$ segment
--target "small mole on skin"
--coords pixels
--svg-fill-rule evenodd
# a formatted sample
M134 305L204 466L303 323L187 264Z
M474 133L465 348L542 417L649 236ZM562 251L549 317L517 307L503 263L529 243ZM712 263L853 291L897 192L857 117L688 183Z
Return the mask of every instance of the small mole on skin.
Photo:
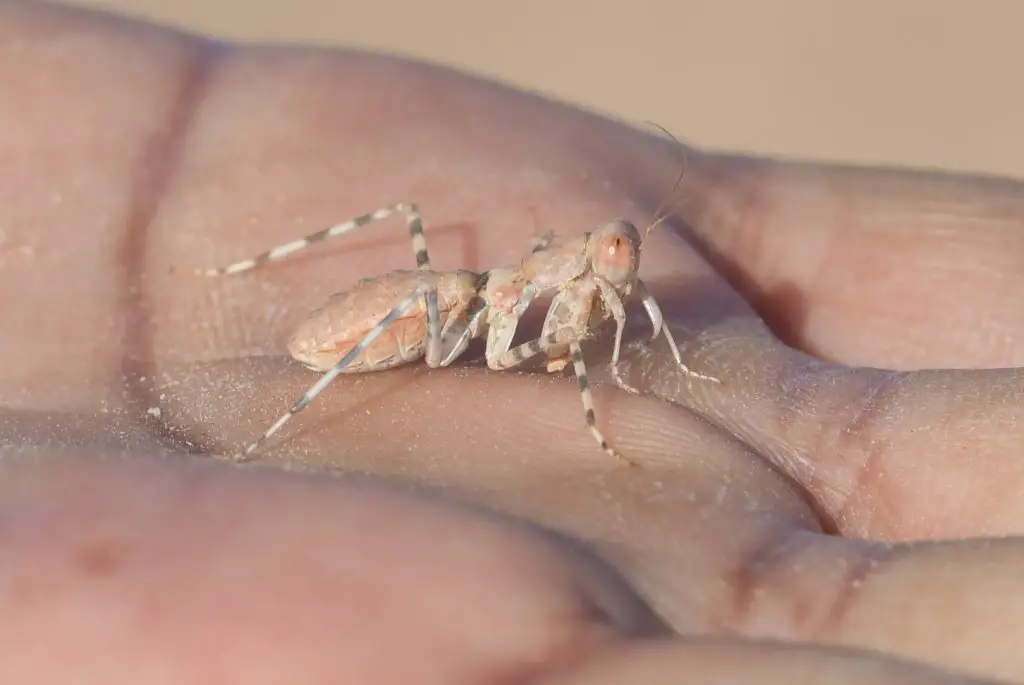
M88 577L106 577L112 575L123 565L124 549L111 541L98 541L83 545L77 549L74 555L75 565L81 569Z

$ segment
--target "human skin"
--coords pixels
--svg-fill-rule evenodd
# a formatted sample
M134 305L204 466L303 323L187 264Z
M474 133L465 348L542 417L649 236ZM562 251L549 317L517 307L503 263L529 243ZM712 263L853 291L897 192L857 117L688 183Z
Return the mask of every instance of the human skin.
M0 459L0 677L4 682L453 683L753 682L907 683L1024 680L1016 626L1024 620L1020 374L1024 320L1013 287L1023 269L1024 187L1012 180L837 167L706 153L544 100L445 70L357 53L299 48L234 48L100 15L35 4L0 2L0 323L2 327ZM640 270L666 311L690 365L723 381L716 385L679 376L662 344L632 344L623 368L642 396L595 385L599 423L637 468L617 469L584 429L577 389L564 375L412 367L338 382L274 440L262 463L240 466L208 458L253 439L317 378L282 354L289 328L332 293L413 260L400 224L364 232L258 273L216 281L168 273L171 266L219 266L387 202L410 199L422 205L435 266L480 269L516 262L540 229L571 236L619 215L644 226L671 187L685 156L686 172L672 205L677 216L651 233Z

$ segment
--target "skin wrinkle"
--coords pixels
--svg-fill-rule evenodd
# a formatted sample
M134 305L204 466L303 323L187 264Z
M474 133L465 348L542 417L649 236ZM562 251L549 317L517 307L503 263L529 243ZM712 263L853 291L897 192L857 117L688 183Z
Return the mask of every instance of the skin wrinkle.
M866 496L867 480L872 463L877 463L881 452L889 443L881 443L873 436L880 431L877 427L887 414L889 403L879 406L878 396L895 377L892 372L862 369L852 370L816 360L776 345L774 350L761 352L767 363L750 362L760 375L775 368L774 378L763 378L758 385L781 389L772 433L778 436L765 445L765 437L752 426L726 426L747 436L746 442L789 478L795 480L818 515L824 528L832 533L838 531L846 517L846 510ZM855 405L860 407L847 422L843 421L833 430L819 430L803 436L807 417L813 415L830 387L841 387L846 384L835 384L835 372L850 379L856 374L867 388L845 403L833 396L832 404L842 404L844 411ZM836 457L828 460L831 473L814 475L823 465L819 454L843 455L840 462ZM808 437L814 444L814 448L799 447ZM713 342L702 350L709 357ZM840 480L849 486L838 486ZM839 467L845 475L840 478ZM833 442L829 435L837 436Z
M892 449L891 442L877 439L892 402L879 403L879 396L906 374L873 369L851 369L815 359L801 352L774 344L758 353L762 362L751 358L750 365L762 377L756 385L777 390L770 434L766 435L752 423L726 422L725 427L743 436L748 445L789 478L796 481L819 516L824 529L834 533L844 528L848 510L878 488L868 491L873 465L878 463L885 449ZM817 425L808 425L807 418L816 415L823 402L838 407L832 415L844 417L827 430ZM711 349L717 344L729 345L729 341L719 336L704 348L703 353L711 357ZM848 400L836 395L834 389L859 387ZM828 473L818 473L824 468L830 469Z
M809 434L803 433L808 427L808 418L815 415L815 408L823 405L830 387L836 387L835 378L850 377L850 369L809 359L801 363L796 363L779 375L785 379L777 384L781 391L779 395L774 446L768 448L769 455L789 455L777 460L783 462L785 470L807 488L810 498L825 509L826 526L830 531L839 532L842 520L836 513L854 494L847 484L852 481L852 476L843 476L836 467L847 465L845 455L840 462L834 459L822 463L822 454L846 454L842 449L844 426L840 425L830 431L817 427ZM822 473L824 468L832 471Z
M887 456L892 454L895 445L890 438L893 422L891 409L899 404L897 400L904 395L901 385L909 377L903 372L854 371L877 381L868 383L868 387L848 404L848 413L836 413L843 418L837 424L837 452L843 455L843 464L849 468L850 487L844 500L832 505L833 516L839 527L847 534L852 533L849 521L856 521L854 528L860 530L875 528L878 520L892 513L893 507L883 493L882 485L888 473L883 466ZM872 506L863 506L863 500L870 500ZM878 507L886 511L879 517ZM857 516L853 512L858 510L864 514Z
M688 411L743 443L767 465L773 473L786 482L814 516L817 523L826 533L835 533L836 529L831 516L809 484L813 482L813 475L795 470L793 466L808 467L813 463L799 456L795 459L786 455L794 451L789 445L766 437L761 429L747 421L736 421L735 416L749 416L748 411L724 414L707 403L716 401L714 396L697 395L696 409L685 399L693 392L686 389L687 380L665 372L666 366L673 363L668 355L658 354L648 346L642 345L631 348L622 358L623 375L637 387L649 387L653 394ZM750 373L761 375L780 369L772 378L764 379L753 385L753 389L788 386L781 379L787 377L787 371L777 362L759 363L763 359L778 358L780 354L786 359L803 358L803 354L773 345L765 349L757 349L749 363ZM722 368L715 360L719 357L732 358L733 353L717 354L718 350L729 347L738 327L731 322L725 322L716 331L700 333L697 357L710 368ZM755 326L754 336L769 339L760 322L743 319L738 328L744 330ZM734 378L747 375L747 370L734 368L726 375ZM790 379L809 368L805 365L790 373ZM791 411L792 423L797 423L796 413ZM770 401L767 394L758 401ZM814 381L816 376L804 373Z
M828 610L820 622L807 632L812 636L834 644L846 644L842 634L845 621L850 614L864 588L883 565L892 558L895 547L885 543L868 543L856 549L857 554L854 564L847 564L847 570L837 584L837 591L831 598Z
M881 506L889 511L880 492L887 473L876 470L894 450L893 440L883 437L891 433L893 398L902 396L901 384L908 377L905 373L871 369L797 369L790 373L790 382L779 384L784 390L779 402L778 447L769 449L769 454L779 454L779 447L793 451L795 455L784 461L814 468L809 474L790 473L811 491L811 498L825 505L829 529L846 534L870 528ZM823 404L836 406L830 415L838 417L828 429L818 426L805 438L798 433L808 429L807 420ZM845 399L835 389L858 386L852 397ZM794 376L810 380L811 388L793 382ZM854 516L850 511L860 511L872 517ZM844 383L836 383L836 376L847 379ZM863 506L867 499L875 509ZM809 362L810 367L820 366L818 362ZM785 440L788 433L797 440ZM848 382L854 377L860 378L856 383ZM808 442L810 447L795 447ZM817 473L824 468L829 470L825 474Z
M779 561L788 561L794 554L789 548L793 540L803 541L805 539L798 534L803 531L792 526L789 522L784 522L774 534L765 534L760 538L756 538L747 551L739 556L732 575L732 600L728 603L725 615L716 619L716 623L724 629L737 630L760 611L756 606L759 596L771 578L772 572L780 567L785 568L786 564Z
M835 563L842 563L843 571L829 581L830 587L817 588L807 601L794 600L782 605L782 610L790 614L782 624L789 624L790 638L832 645L850 645L843 631L850 613L857 605L858 597L873 576L890 561L898 548L892 544L877 542L859 542L846 547L843 554L836 557ZM770 535L763 544L752 545L750 553L742 558L735 577L735 592L730 615L722 623L727 627L745 634L760 635L765 631L751 621L764 621L766 612L764 608L756 606L761 597L772 598L775 586L802 583L800 575L821 553L820 544L808 530L786 527L777 535ZM778 637L778 633L764 633L765 637Z
M820 370L814 371L819 362L807 358L800 353L775 344L757 352L749 364L761 378L754 387L777 388L777 409L772 416L773 437L767 442L763 431L748 421L737 425L732 422L726 427L743 435L748 446L797 487L805 500L818 516L820 525L830 533L836 530L835 522L822 505L822 492L815 492L816 482L829 492L833 491L832 479L822 478L817 472L820 465L805 455L804 451L783 437L805 423L809 408L815 405L816 392L809 395L809 386L801 382L801 378L810 381L812 389L820 383Z
M206 42L194 41L194 55L180 72L177 96L169 107L167 118L146 143L136 183L129 191L131 206L124 225L124 240L119 251L119 263L124 264L122 305L125 311L125 340L121 368L128 408L141 417L159 443L168 448L192 452L200 451L196 446L209 443L205 435L191 435L166 420L167 411L154 418L148 411L152 407L161 407L160 393L155 384L154 342L151 315L153 308L145 277L148 270L148 239L167 189L178 172L188 136L208 89L212 71L217 66L219 52Z
M134 417L108 415L101 419L91 413L78 413L0 409L0 425L6 429L0 439L0 459L9 454L23 454L45 449L60 451L73 444L76 448L87 446L114 454L121 454L136 450L147 451L160 450L160 446L155 444L153 434ZM6 431L8 425L17 427L16 439Z

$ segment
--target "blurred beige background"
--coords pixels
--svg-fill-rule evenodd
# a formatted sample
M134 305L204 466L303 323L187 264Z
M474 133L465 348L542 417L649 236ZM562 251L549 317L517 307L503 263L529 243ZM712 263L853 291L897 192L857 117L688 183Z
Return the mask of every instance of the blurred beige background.
M1018 0L609 0L209 0L73 0L77 4L113 9L229 38L338 44L386 50L449 64L636 121L653 120L694 144L810 158L872 163L878 162L1024 175L1022 121L1024 54L1024 1Z

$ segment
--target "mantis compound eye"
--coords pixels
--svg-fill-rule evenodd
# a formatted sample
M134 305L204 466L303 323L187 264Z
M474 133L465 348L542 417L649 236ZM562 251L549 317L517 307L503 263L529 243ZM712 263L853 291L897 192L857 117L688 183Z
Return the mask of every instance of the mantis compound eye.
M592 234L593 248L591 257L594 271L614 284L625 284L634 277L639 266L639 254L640 236L634 225L624 220L616 220L602 225Z

